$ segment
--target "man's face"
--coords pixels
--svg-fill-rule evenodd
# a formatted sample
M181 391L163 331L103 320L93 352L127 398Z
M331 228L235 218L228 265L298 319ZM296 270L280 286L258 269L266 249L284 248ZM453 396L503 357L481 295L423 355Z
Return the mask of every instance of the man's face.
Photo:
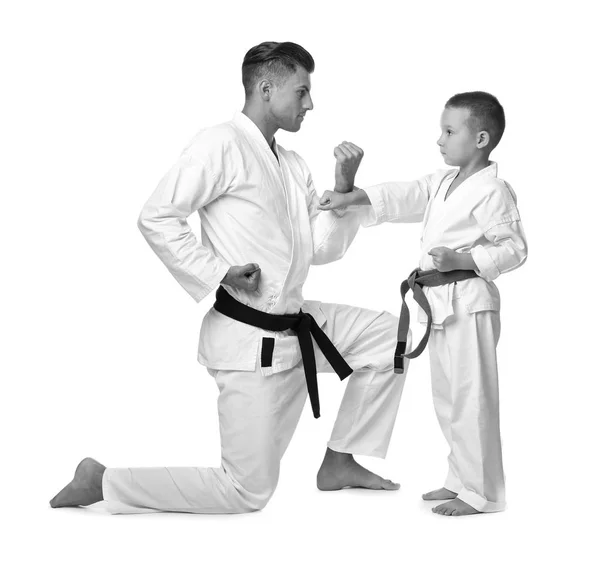
M474 157L477 150L477 134L469 126L468 121L470 114L469 109L449 107L444 109L440 123L442 133L437 143L447 165L463 167Z
M313 109L313 103L310 94L311 84L310 79L310 75L303 67L298 67L296 72L292 75L288 76L280 85L275 85L270 102L270 114L275 120L277 127L290 132L297 132L300 128L306 112Z

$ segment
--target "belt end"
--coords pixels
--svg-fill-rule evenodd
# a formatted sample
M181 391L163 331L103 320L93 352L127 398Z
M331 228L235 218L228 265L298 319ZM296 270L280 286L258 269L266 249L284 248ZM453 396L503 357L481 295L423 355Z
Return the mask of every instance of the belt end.
M397 374L404 374L404 356L406 349L406 342L398 341L394 357L394 372Z

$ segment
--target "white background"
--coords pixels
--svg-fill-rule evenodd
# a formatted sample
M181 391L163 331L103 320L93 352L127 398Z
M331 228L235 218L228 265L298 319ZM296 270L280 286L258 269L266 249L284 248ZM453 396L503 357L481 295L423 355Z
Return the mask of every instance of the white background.
M598 32L590 2L325 2L220 2L6 2L0 11L1 75L1 249L2 504L4 568L360 568L454 568L597 567L598 424L598 199L597 154L598 140ZM443 483L447 450L433 412L426 355L412 364L387 460L364 460L367 466L403 484L399 493L348 492L318 493L315 477L344 387L332 374L320 377L323 418L315 422L308 406L283 463L279 488L263 513L235 516L152 515L108 516L98 509L50 510L48 500L69 480L78 461L87 454L110 466L219 465L216 386L195 358L199 324L213 297L197 305L177 284L148 247L136 227L137 212L197 129L229 119L244 103L239 69L246 50L265 40L294 41L309 49L317 63L312 77L314 106L298 134L278 133L278 142L304 156L321 191L333 186L333 146L346 139L366 149L357 185L416 178L443 166L435 143L444 101L456 92L481 89L494 93L506 107L507 131L493 158L516 191L530 246L530 258L522 268L497 280L503 299L500 347L501 417L509 508L505 513L455 519L433 515L419 495ZM360 232L347 257L332 265L314 268L305 286L305 297L399 312L398 283L417 264L419 225L390 225Z

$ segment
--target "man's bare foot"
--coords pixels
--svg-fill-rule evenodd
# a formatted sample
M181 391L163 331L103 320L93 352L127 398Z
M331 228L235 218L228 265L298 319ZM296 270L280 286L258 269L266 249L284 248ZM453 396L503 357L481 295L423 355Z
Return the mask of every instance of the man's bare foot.
M363 488L375 490L398 490L401 486L379 476L369 471L357 463L351 454L340 453L327 448L325 456L317 475L317 486L320 491L330 491L339 490L348 487L359 488Z
M54 508L65 507L86 506L103 500L102 483L102 477L106 467L95 460L91 458L85 458L77 466L73 480L60 491L50 502L50 506Z
M453 499L457 497L457 493L451 491L445 488L441 488L436 490L431 491L422 495L422 499L426 501L448 500Z
M460 499L455 499L437 506L432 509L433 513L449 516L459 516L476 514L480 514L480 511L478 511Z

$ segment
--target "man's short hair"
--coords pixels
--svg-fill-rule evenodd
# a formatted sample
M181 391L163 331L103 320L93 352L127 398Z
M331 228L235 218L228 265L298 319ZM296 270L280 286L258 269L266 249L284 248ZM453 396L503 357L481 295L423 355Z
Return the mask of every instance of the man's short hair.
M298 67L303 67L309 74L314 71L315 63L309 52L299 45L291 42L265 42L253 47L246 53L242 66L242 80L247 98L250 95L257 81L265 76L279 83L296 72Z
M496 97L486 92L479 91L456 94L447 101L445 107L448 108L461 108L470 110L470 116L468 120L470 128L476 132L487 131L490 137L490 150L496 147L502 137L505 127L505 116L503 108Z

